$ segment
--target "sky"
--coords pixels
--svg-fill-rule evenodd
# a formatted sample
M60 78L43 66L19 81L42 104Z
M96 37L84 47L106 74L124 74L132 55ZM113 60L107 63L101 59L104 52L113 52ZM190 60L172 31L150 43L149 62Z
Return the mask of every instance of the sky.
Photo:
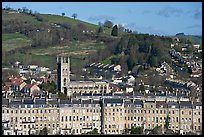
M26 7L34 11L37 11L42 14L49 14L62 15L64 12L66 17L72 17L72 13L77 13L77 19L94 24L98 24L100 22L104 23L107 19L108 20L112 21L114 25L122 24L126 28L130 29L139 33L147 33L157 35L171 36L179 33L183 33L187 35L202 35L202 2L3 2L2 7L8 6L15 9Z

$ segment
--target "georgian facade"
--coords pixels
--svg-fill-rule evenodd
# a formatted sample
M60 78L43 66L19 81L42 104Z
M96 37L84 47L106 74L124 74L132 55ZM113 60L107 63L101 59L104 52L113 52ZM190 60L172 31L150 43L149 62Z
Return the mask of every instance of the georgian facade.
M165 120L169 115L170 119L169 128L170 129L181 134L185 134L190 131L198 134L202 134L202 103L198 102L191 102L187 101L179 102L157 101L144 100L119 98L102 98L101 100L95 99L90 99L82 100L84 99L59 100L54 104L49 104L46 100L40 99L31 104L18 103L18 104L10 102L9 105L2 105L2 123L4 134L8 135L20 135L39 134L43 127L47 127L49 135L64 134L85 134L97 127L99 133L108 134L122 134L125 128L128 128L140 126L144 127L144 129L150 131L157 126L164 128Z

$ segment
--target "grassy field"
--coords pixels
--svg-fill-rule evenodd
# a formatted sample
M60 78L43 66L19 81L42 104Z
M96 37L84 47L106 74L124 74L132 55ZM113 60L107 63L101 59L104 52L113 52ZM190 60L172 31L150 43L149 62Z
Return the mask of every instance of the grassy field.
M70 55L85 56L93 52L95 52L100 49L102 49L106 46L102 43L86 42L75 41L73 42L69 42L68 44L59 46L51 47L49 47L45 49L33 49L32 52L33 54L38 55L51 55L55 54L66 53Z
M2 50L5 51L9 51L14 49L17 48L28 46L30 46L31 42L31 40L25 36L21 34L17 33L11 33L7 34L2 34Z
M59 15L43 14L40 15L44 18L44 19L46 22L53 23L67 23L74 27L77 27L77 24L82 24L86 26L89 30L89 31L93 31L94 33L98 31L99 27L98 25L93 24L76 19L78 18L74 19L69 17L64 16L64 17ZM113 29L105 28L104 27L104 31L106 35L111 35L111 30Z
M45 49L39 48L28 50L26 54L18 53L18 52L4 58L9 62L7 65L11 63L12 62L19 61L23 64L35 64L52 68L56 65L56 54L65 53L66 53L72 56L71 63L71 67L76 66L79 64L83 63L83 58L87 57L90 54L104 48L105 47L104 43L96 43L92 41L88 41L84 42L80 41L73 41L75 42L71 42L64 44L66 45L57 45L53 47L49 47ZM73 27L77 27L77 24L81 24L85 25L88 29L90 31L97 32L99 28L99 26L97 25L82 21L80 21L80 17L75 19L69 17L57 15L45 14L38 14L38 16L42 16L43 20L42 21L38 21L35 16L19 13L10 13L7 11L2 10L2 17L3 15L2 21L11 21L16 19L23 22L29 22L29 24L33 24L36 28L36 29L40 28L45 25L45 24L49 26L52 24L57 23L55 24L67 23L71 25ZM2 33L2 51L4 52L12 50L16 48L22 48L26 46L30 46L32 40L23 35L18 33L14 33L8 34ZM112 29L104 28L105 34L103 35L107 35L110 36L111 32Z
M119 56L115 55L110 56L109 58L107 58L100 63L104 64L112 64L111 61L113 58L119 58Z
M77 66L79 64L83 63L83 58L87 57L90 54L97 51L98 50L102 49L106 46L102 43L86 42L84 42L74 41L62 46L51 47L44 49L36 49L32 50L32 55L35 56L40 56L44 57L45 56L50 57L48 56L54 57L58 54L64 53L71 56L71 67ZM46 64L48 64L52 65L56 64L56 60L52 58L50 61L46 62ZM38 60L42 60L42 57L41 59ZM44 58L43 59L44 61Z
M104 43L96 43L92 41L83 42L79 41L72 41L74 42L70 42L65 45L55 46L56 47L51 47L40 49L41 48L36 49L32 49L27 51L27 54L17 53L11 55L6 57L9 62L12 62L19 61L23 64L34 64L47 67L54 68L56 67L56 55L59 54L64 53L68 54L72 57L71 62L71 67L74 67L82 63L83 63L83 58L87 57L90 54L97 51L98 50L105 48L105 47ZM27 46L32 43L31 42L28 38L21 34L17 33L13 33L9 34L3 34L2 36L3 52L11 50L17 48Z
M16 19L24 21L24 22L28 22L33 24L37 27L41 27L43 23L44 24L48 24L46 25L53 23L61 24L62 23L67 23L71 25L73 27L77 27L78 24L82 24L86 26L89 31L93 31L94 33L98 31L99 27L98 25L89 23L87 22L81 21L80 18L73 19L71 16L65 16L49 14L39 14L37 15L43 17L43 21L42 22L37 20L35 16L33 16L21 13L9 13L8 11L2 10L2 14L3 20L12 20ZM110 36L111 34L112 29L106 28L104 28L104 30L105 34Z

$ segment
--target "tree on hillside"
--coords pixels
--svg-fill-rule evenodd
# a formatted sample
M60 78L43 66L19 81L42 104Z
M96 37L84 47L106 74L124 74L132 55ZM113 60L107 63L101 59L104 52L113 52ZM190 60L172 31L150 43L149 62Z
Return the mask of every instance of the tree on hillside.
M27 7L22 7L22 12L24 13L28 13L29 9L28 11Z
M98 22L99 27L100 26L103 26L103 23L102 22Z
M21 8L17 8L19 9L16 11L21 12L22 11Z
M107 20L104 22L104 27L111 28L112 28L113 24L111 21Z
M52 82L42 83L40 86L40 88L45 91L49 91L47 92L51 93L55 94L57 92L56 87L56 85L54 81L50 81Z
M98 34L100 34L104 33L104 31L101 25L98 30Z
M152 67L154 67L158 66L159 63L158 58L159 57L154 56L150 56L148 62Z
M5 10L11 10L11 9L8 5L7 7L6 5Z
M75 13L71 16L75 19L77 18L77 13Z
M32 10L28 10L28 14L32 15L33 13L33 11Z
M144 92L145 91L145 87L144 84L141 83L139 87L139 91L143 91Z
M122 32L125 30L124 26L121 24L118 25L118 30Z
M134 66L134 62L132 56L129 56L128 61L127 59L128 70L132 70L132 69Z
M115 25L112 30L111 35L114 36L118 36L118 29L117 25Z
M126 61L127 63L127 58L123 55L119 60L119 64L120 64L122 69L122 73L123 75L127 75L128 71L128 67Z
M63 11L62 16L65 16L65 13Z

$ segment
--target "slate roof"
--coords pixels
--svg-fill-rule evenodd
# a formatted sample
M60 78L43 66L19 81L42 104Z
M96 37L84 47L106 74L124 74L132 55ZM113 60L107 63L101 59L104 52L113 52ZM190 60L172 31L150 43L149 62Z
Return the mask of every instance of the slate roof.
M8 106L9 104L9 100L4 98L2 98L2 105L4 105Z
M12 101L8 104L13 105L22 105L24 103L20 100L10 100Z
M168 108L172 108L170 107L175 106L175 108L179 108L179 106L178 102L168 102L167 104Z
M82 93L82 96L92 96L92 94L90 93Z
M123 103L123 99L119 99L113 98L109 99L111 98L105 98L104 101L105 105L107 103L113 104L116 103Z
M71 101L67 99L65 100L60 100L60 104L71 104Z
M145 98L155 98L157 96L153 95L155 94L149 93L145 95Z
M134 104L139 105L143 105L143 101L141 100L134 100Z
M34 104L34 100L32 99L24 99L23 105L24 104Z
M93 96L102 96L102 93L94 93Z
M72 104L81 104L81 101L80 100L72 99Z
M124 103L125 106L128 105L134 104L130 101L128 100L125 100Z
M195 110L196 106L202 106L202 102L193 102L193 107Z
M100 101L98 100L93 100L93 104L100 104Z
M46 104L46 100L44 99L40 99L36 98L35 103L36 104Z
M91 100L82 100L81 103L84 104L92 104Z
M57 99L58 98L58 94L51 94L51 98L53 99Z
M48 104L58 104L58 100L56 99L50 99L46 102L48 102Z
M181 101L180 104L180 108L192 108L192 105L190 101Z

